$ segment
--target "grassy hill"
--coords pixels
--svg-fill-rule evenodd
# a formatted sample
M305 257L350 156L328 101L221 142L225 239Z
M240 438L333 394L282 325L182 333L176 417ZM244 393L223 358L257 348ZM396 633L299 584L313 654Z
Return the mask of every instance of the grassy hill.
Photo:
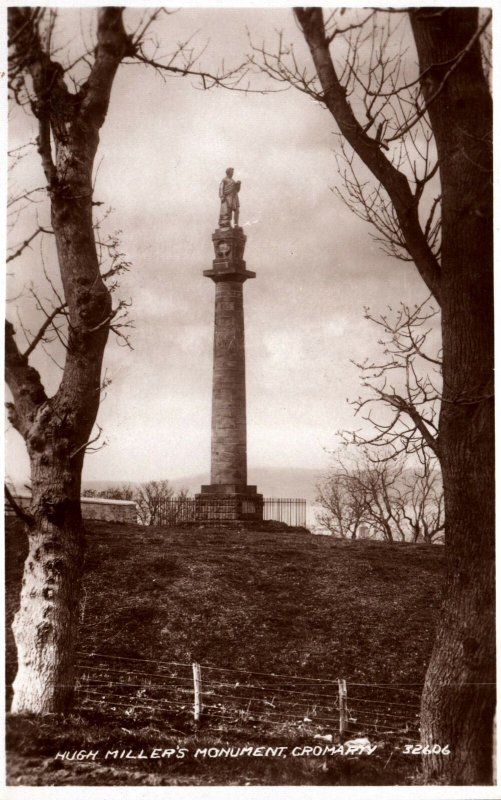
M13 783L151 783L155 785L229 783L403 783L411 781L417 762L393 756L393 771L382 770L391 752L382 743L381 756L325 764L323 759L256 759L244 765L240 759L159 763L146 761L139 765L69 764L54 761L54 752L62 748L78 749L88 744L119 742L125 747L175 737L189 749L201 742L253 742L312 743L315 735L335 734L335 722L315 720L310 699L308 715L292 702L307 687L306 697L328 697L337 693L337 678L344 678L361 703L381 703L389 714L408 700L415 704L418 694L398 687L421 685L430 651L438 606L444 555L443 549L422 545L340 541L273 526L248 532L236 529L159 529L89 522L85 586L85 611L80 632L81 670L102 668L103 684L117 673L129 684L141 658L145 674L190 685L192 660L201 663L206 692L217 673L220 686L236 685L231 692L250 692L249 671L260 703L280 708L276 698L287 692L290 714L281 716L279 728L257 713L237 722L238 714L230 714L231 722L213 717L194 730L189 702L170 716L171 734L165 719L159 729L138 714L120 719L120 708L111 715L106 704L83 705L76 718L34 726L23 720L9 719L8 734L10 776ZM17 604L26 545L17 520L7 521L7 683L15 674L15 655L10 626ZM158 663L178 664L160 674ZM95 652L115 659L98 661ZM395 688L388 695L386 683Z

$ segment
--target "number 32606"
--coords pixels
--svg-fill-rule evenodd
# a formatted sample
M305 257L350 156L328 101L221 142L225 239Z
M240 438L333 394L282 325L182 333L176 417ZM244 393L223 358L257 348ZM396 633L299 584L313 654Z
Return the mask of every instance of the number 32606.
M449 745L442 746L437 744L431 745L424 745L418 744L414 745L408 744L403 747L403 754L428 755L435 754L450 755L450 750Z

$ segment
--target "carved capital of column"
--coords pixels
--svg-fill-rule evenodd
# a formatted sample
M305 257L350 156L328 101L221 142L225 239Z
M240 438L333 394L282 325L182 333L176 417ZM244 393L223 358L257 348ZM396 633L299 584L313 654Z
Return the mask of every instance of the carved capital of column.
M232 228L217 228L212 236L215 253L212 270L206 270L202 273L216 282L223 280L237 280L243 282L249 278L255 278L255 272L246 270L246 264L243 258L246 240L242 228L237 226Z

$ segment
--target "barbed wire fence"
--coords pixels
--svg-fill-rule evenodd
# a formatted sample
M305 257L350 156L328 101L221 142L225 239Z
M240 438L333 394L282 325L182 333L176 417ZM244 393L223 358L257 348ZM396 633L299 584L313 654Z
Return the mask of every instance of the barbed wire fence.
M377 737L394 734L417 741L419 737L419 703L422 686L415 684L374 684L319 678L216 667L205 664L127 658L92 652L79 654L77 670L77 707L90 710L100 709L134 718L157 719L167 715L180 717L197 722L298 727L304 730L313 730L321 735L337 733L341 739L356 736Z

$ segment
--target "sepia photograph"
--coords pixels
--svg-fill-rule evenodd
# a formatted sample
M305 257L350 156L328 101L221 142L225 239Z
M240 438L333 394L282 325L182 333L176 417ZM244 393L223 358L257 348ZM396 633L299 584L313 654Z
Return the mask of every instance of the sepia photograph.
M1 798L36 797L46 786L81 800L90 788L144 799L154 786L185 795L204 786L247 796L256 787L353 797L495 798L497 793L493 199L492 8L480 6L419 4L372 7L247 7L10 5L4 10L4 158L5 260L5 775Z

